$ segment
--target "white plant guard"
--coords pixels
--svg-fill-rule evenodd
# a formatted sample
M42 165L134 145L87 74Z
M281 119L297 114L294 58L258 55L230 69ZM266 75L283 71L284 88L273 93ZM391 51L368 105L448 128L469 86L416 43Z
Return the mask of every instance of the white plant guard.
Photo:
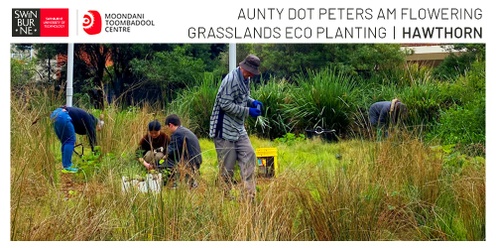
M139 177L130 178L123 176L122 179L122 193L131 192L139 192L143 193L152 192L161 192L163 182L161 173L154 174L148 173L145 178Z

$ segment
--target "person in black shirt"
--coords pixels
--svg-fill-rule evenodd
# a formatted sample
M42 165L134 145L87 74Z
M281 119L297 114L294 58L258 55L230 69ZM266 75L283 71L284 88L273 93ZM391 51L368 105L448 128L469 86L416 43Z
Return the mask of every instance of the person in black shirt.
M96 131L102 128L104 123L103 120L97 118L91 114L84 110L76 107L65 107L65 109L68 113L72 120L74 127L76 133L80 135L87 135L92 151L94 151L94 149L97 144Z
M172 177L177 177L178 166L184 166L186 170L186 174L185 177L190 187L194 188L198 186L195 177L199 174L199 170L202 163L202 159L201 150L197 136L190 130L182 125L179 116L172 114L167 116L164 123L168 126L172 133L170 143L167 150L167 169L173 171Z

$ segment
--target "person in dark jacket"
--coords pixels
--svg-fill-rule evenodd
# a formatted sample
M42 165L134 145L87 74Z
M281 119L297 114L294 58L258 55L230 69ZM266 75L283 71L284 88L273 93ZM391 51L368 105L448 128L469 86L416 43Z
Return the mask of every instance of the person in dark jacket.
M94 149L97 144L96 131L100 131L103 126L103 120L97 118L83 109L75 107L65 107L65 109L68 113L72 120L76 134L82 135L86 135L88 137L92 152Z
M400 100L395 98L391 101L382 101L372 104L369 110L369 119L372 126L378 128L376 129L381 130L391 125L397 125L406 117L407 113L407 109L406 105L401 102ZM384 133L387 135L387 132Z
M79 108L62 106L53 111L50 116L54 127L55 132L62 145L61 147L63 168L62 172L67 173L77 173L78 169L72 164L72 155L76 140L76 134L88 136L92 151L97 144L96 131L101 129L103 125L103 121L98 119L91 114Z
M176 178L180 175L177 172L180 166L184 166L186 173L185 177L188 184L193 188L198 186L195 177L199 174L199 170L202 163L202 159L201 150L197 136L190 130L182 125L179 116L172 114L167 116L164 123L168 126L172 133L171 137L171 141L167 149L167 170L172 172L171 178Z
M149 170L153 169L158 167L165 154L166 149L170 142L170 137L165 133L161 131L161 125L158 120L154 120L148 123L148 132L142 138L139 143L139 146L136 152L136 154L140 162Z

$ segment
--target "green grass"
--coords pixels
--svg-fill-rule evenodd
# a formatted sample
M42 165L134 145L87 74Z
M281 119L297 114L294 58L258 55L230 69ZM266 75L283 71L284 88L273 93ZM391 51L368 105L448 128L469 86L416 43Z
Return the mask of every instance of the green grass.
M17 240L196 240L284 240L288 241L305 240L485 240L485 158L454 157L444 151L427 146L414 136L392 132L390 138L380 142L365 140L342 140L337 143L328 143L317 140L299 140L292 142L277 142L250 136L254 148L277 147L279 170L276 177L268 180L257 180L257 196L254 204L225 198L216 183L218 174L215 149L212 141L203 137L200 141L204 162L201 167L200 187L192 191L181 185L176 191L165 187L161 193L122 193L121 176L145 175L145 171L133 157L139 138L146 132L146 123L155 118L164 119L149 108L120 111L109 105L104 111L106 127L97 135L102 154L72 158L84 171L75 175L61 175L60 146L47 117L53 106L36 102L12 100L11 105L11 199L10 240ZM89 147L86 137L78 136L78 141ZM32 125L32 117L41 116L39 121ZM240 188L235 188L234 193L239 194Z

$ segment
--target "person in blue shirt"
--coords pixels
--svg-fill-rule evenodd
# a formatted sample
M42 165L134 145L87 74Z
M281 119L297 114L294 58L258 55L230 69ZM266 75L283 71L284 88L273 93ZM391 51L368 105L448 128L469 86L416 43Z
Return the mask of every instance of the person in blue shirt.
M381 133L381 131L391 125L396 125L400 123L406 117L407 113L407 109L406 105L401 102L400 100L395 98L391 101L382 101L372 104L369 110L369 118L371 126L376 128ZM383 133L387 136L387 132Z
M76 140L76 134L88 136L92 152L97 144L96 131L101 129L103 125L103 121L98 119L91 114L79 108L62 106L58 108L51 113L50 118L52 121L54 128L56 134L61 143L62 161L63 168L62 173L77 173L78 169L72 164L72 155Z

